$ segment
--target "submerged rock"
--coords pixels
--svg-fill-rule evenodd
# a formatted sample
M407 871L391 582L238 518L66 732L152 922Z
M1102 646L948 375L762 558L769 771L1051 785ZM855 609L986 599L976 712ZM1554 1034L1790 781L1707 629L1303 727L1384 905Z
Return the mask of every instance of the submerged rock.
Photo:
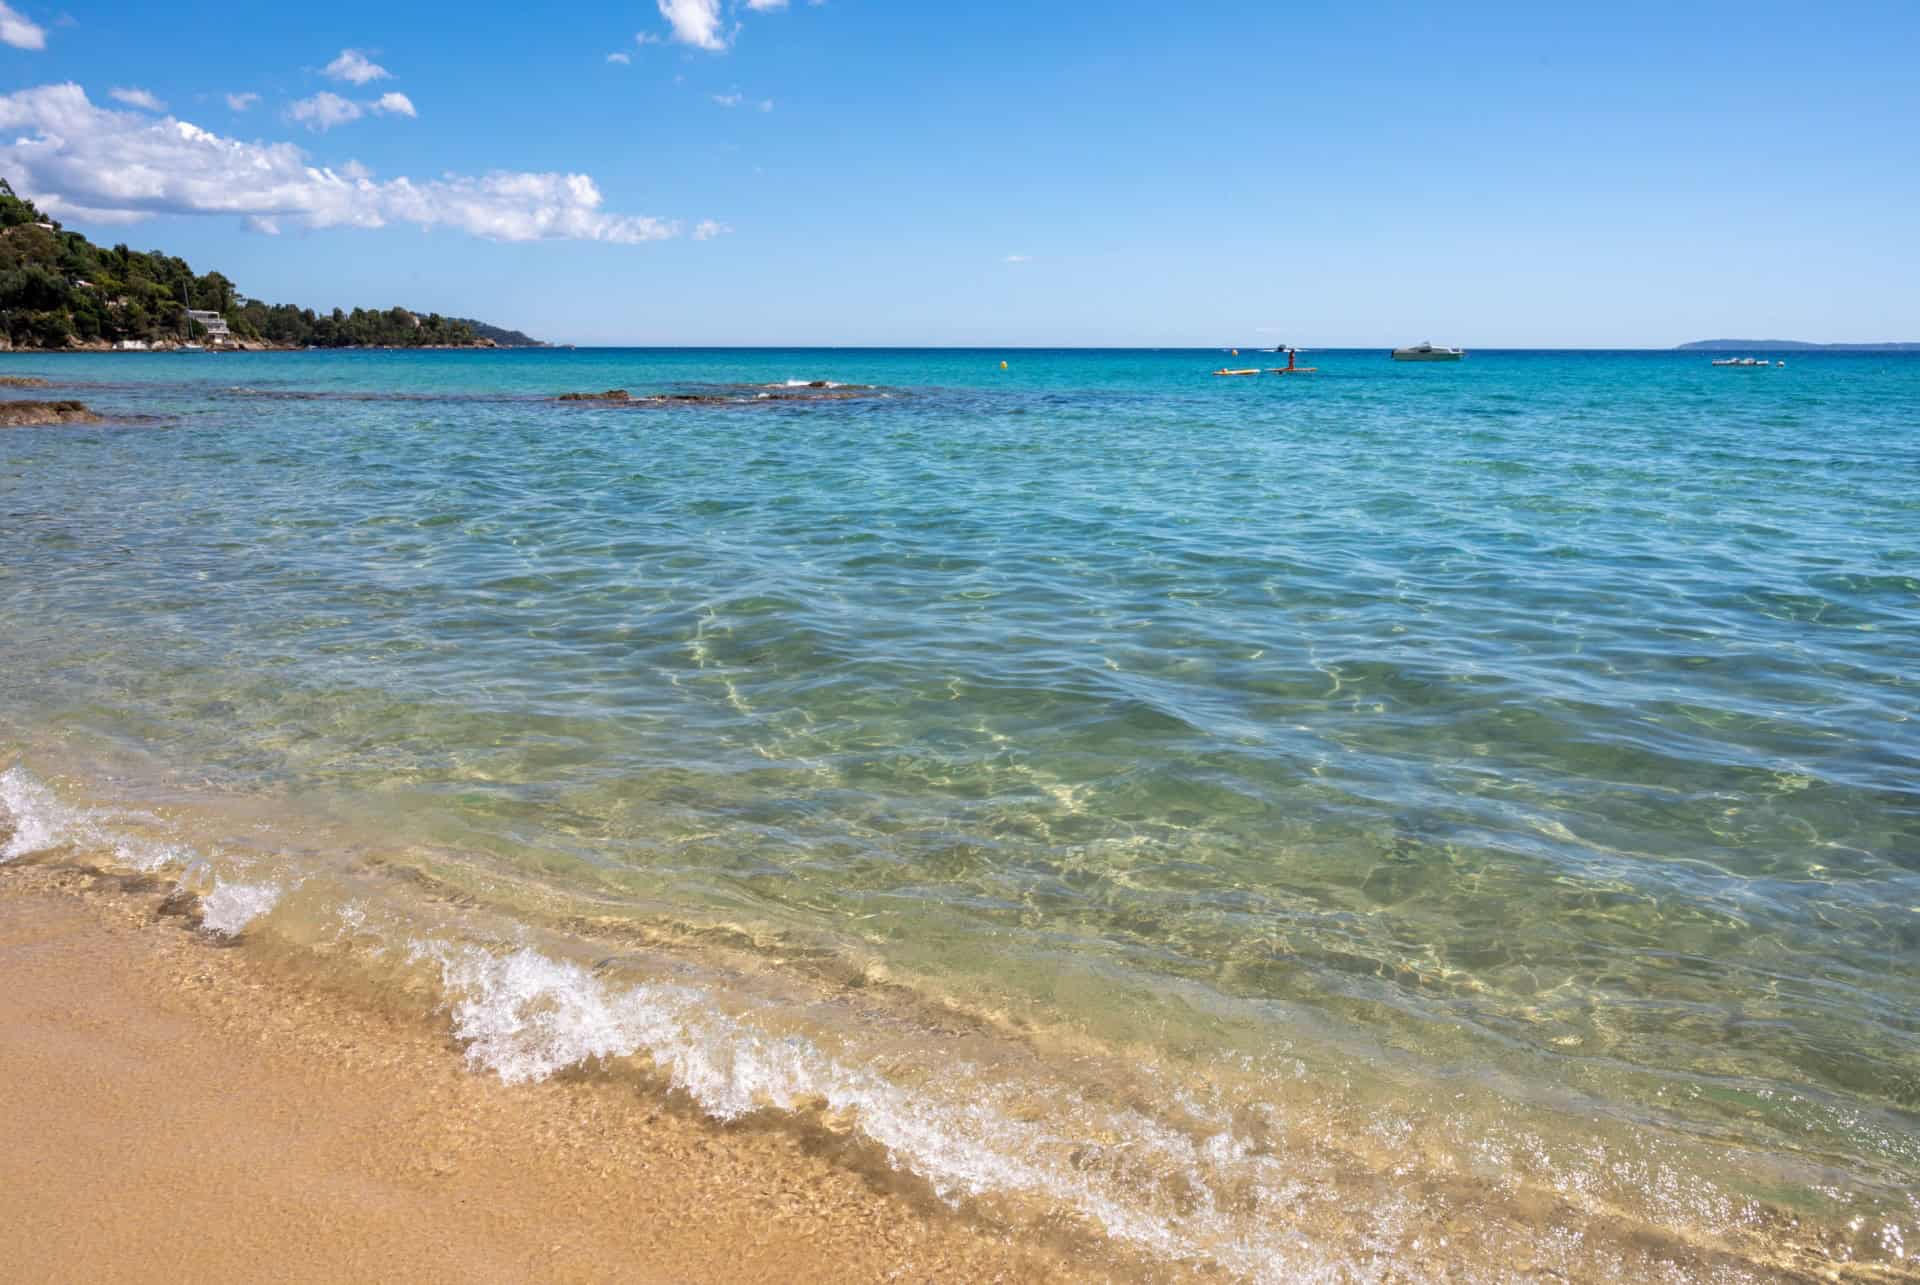
M78 401L0 401L0 427L14 427L61 424L91 424L103 422L103 418Z
M595 402L657 407L690 405L737 406L776 402L819 402L888 395L886 391L869 385L842 385L822 380L803 383L796 381L780 384L724 384L693 386L699 391L671 391L644 393L636 396L625 389L614 389L603 392L570 392L559 394L554 400L561 402Z
M49 381L43 378L30 376L0 376L0 387L19 388L41 388L50 386Z

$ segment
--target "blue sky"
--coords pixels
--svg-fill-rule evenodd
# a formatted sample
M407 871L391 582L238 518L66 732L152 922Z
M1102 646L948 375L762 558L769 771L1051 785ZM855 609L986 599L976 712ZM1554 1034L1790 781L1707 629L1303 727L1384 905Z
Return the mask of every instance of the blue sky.
M505 4L266 6L7 0L0 7L0 170L97 240L163 249L228 273L249 295L314 307L405 305L483 318L574 343L1372 345L1428 339L1477 346L1656 346L1721 335L1920 340L1920 4L1618 4L1599 6L1372 4L1323 10L1278 4L913 4L858 0L645 0L540 11Z

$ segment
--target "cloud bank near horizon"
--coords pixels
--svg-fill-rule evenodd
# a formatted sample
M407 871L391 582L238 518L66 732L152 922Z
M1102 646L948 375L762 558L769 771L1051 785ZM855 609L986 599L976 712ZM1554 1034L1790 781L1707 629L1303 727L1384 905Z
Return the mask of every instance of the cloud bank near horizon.
M272 231L284 226L377 228L395 224L454 229L477 237L512 242L559 239L638 244L675 238L683 232L680 221L605 212L600 191L590 175L496 170L480 175L447 174L419 182L406 177L378 180L354 162L334 167L316 165L298 145L227 138L170 115L161 118L96 106L80 85L68 81L0 95L0 169L19 190L59 217L111 224L132 223L155 215L220 214L240 217L256 230ZM386 107L410 116L411 103Z

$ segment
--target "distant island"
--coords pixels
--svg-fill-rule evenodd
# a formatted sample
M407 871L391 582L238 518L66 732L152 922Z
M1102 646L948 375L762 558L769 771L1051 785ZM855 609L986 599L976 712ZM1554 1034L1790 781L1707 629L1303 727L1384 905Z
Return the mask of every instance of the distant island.
M1890 342L1855 344L1840 343L1827 344L1775 339L1714 339L1680 344L1676 351L1810 351L1876 353L1899 353L1920 352L1920 342Z
M398 308L321 313L284 304L272 305L241 295L231 280L216 271L197 276L185 261L158 251L139 253L122 244L106 250L48 217L0 178L0 349L129 350L174 348L190 342L218 348L249 350L319 347L486 348L545 346L525 334L475 321Z

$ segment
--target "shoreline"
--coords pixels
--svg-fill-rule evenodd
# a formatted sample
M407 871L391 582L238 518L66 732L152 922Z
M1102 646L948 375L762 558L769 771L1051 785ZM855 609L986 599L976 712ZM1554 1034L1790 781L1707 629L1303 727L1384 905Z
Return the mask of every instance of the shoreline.
M642 1092L614 1075L586 1069L525 1086L470 1072L445 1032L196 932L170 905L168 882L21 861L0 869L0 950L9 983L0 994L0 1073L13 1099L0 1124L0 1178L12 1195L0 1253L24 1279L129 1279L165 1275L250 1275L271 1254L284 1278L802 1280L924 1279L1073 1281L1131 1276L1123 1262L1088 1256L1087 1247L1020 1242L788 1131L749 1123L725 1127Z
M0 863L0 1077L14 1098L0 1133L0 1179L17 1197L0 1251L31 1279L150 1279L157 1260L171 1274L250 1276L262 1257L299 1246L309 1278L730 1280L1205 1281L1296 1279L1292 1268L1146 1253L1064 1216L1006 1218L990 1201L951 1204L832 1112L754 1112L724 1122L630 1057L586 1058L533 1080L479 1066L430 986L373 977L325 944L215 925L207 899L164 873L141 873L85 848L67 845ZM1469 1182L1479 1196L1432 1209L1362 1257L1389 1280L1530 1278L1635 1280L1664 1273L1711 1281L1901 1280L1898 1263L1861 1261L1776 1210L1735 1238L1649 1223L1623 1207L1578 1209L1550 1188L1529 1192ZM1354 1202L1422 1203L1447 1176L1414 1163L1365 1174L1300 1172L1299 1207L1283 1217L1309 1263L1350 1236ZM98 1220L103 1191L111 1193L112 1223Z

